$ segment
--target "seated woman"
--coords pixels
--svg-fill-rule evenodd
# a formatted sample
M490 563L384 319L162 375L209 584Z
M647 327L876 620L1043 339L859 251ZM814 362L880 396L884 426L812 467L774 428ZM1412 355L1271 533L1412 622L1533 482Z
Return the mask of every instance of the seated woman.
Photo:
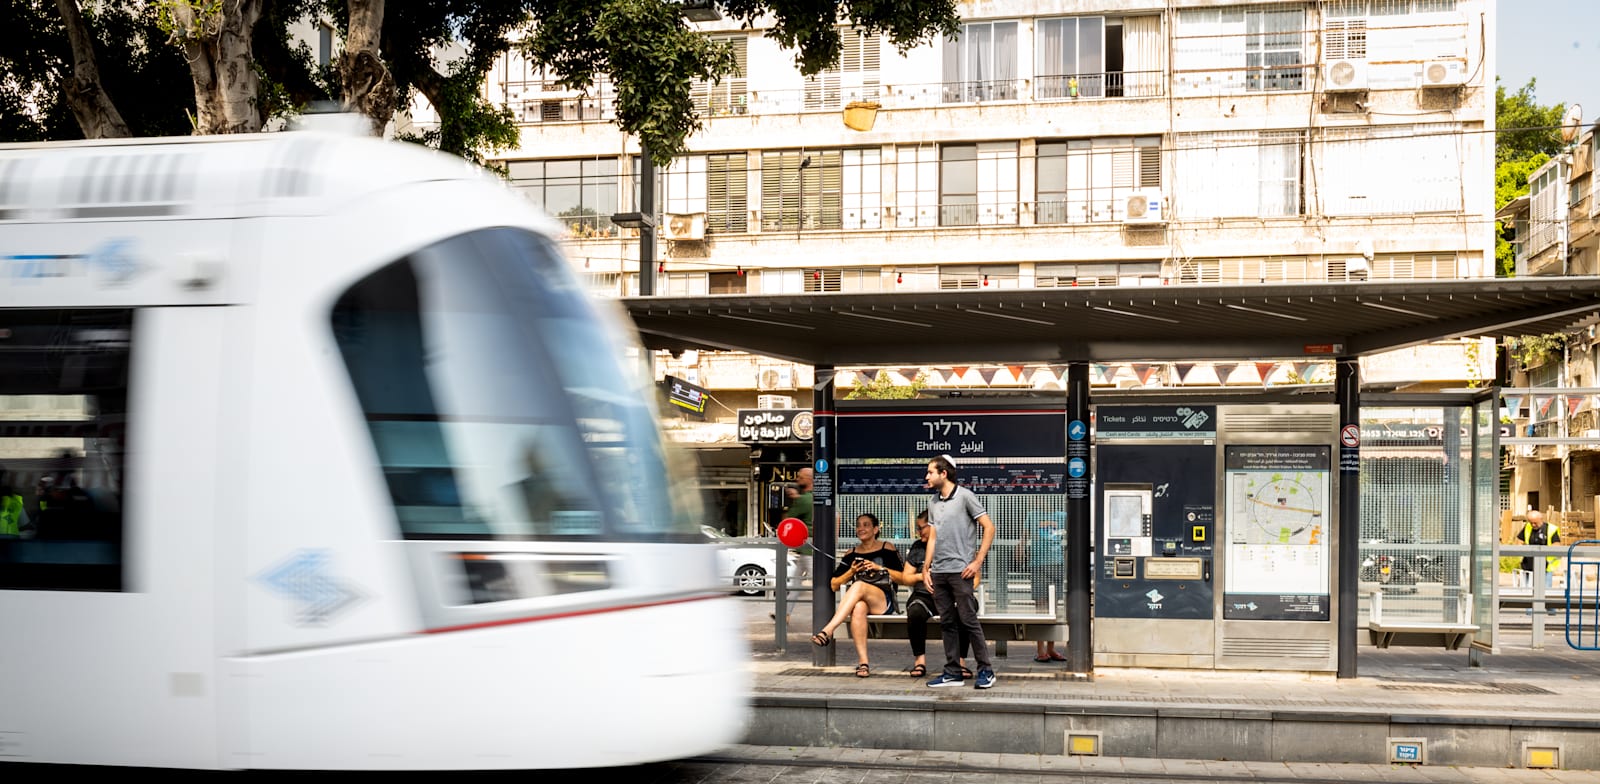
M872 513L864 513L857 517L856 530L860 543L839 558L830 581L831 588L836 591L847 585L833 618L811 638L814 645L823 646L831 644L834 631L848 620L860 663L855 670L858 677L870 677L870 668L867 650L867 615L897 612L893 575L903 569L903 562L893 545L879 539L880 523Z
M926 560L926 546L929 526L928 513L925 509L917 515L914 525L916 537L905 557L905 568L894 576L895 582L912 588L906 607L908 639L915 661L908 671L913 678L927 675L926 660L927 628L929 620L937 614L933 596L924 583L922 573ZM970 679L972 674L964 665L964 658L970 646L965 629L959 631L960 661L963 677Z

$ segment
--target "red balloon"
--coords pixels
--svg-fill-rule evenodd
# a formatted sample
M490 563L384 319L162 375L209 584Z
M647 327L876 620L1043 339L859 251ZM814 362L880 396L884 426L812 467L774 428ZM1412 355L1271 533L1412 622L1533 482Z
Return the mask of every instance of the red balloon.
M777 528L777 536L784 545L791 548L799 547L805 542L809 534L806 524L800 519L791 517L781 521Z

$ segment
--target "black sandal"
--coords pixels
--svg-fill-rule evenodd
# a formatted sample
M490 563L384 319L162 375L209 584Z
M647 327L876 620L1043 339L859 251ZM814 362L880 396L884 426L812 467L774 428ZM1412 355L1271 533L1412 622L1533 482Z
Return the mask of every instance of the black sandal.
M911 677L922 677L927 674L927 670L925 664L918 663L909 668L909 673Z
M961 674L963 679L971 679L974 677L973 672L968 668L963 665L960 669Z
M855 675L859 678L865 678L870 676L870 665L867 663L862 663L857 665L855 672Z
M827 647L832 641L832 637L827 631L819 631L811 637L811 642L818 647Z

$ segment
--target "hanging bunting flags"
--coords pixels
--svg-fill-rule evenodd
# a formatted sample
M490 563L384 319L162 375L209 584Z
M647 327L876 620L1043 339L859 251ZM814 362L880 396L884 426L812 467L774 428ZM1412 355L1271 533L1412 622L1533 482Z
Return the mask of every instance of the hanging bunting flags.
M1091 384L1103 384L1108 383L1107 366L1103 364L1091 364Z
M1584 401L1583 395L1573 395L1567 397L1568 416L1570 417L1575 415Z
M900 368L897 372L906 379L907 383L913 382L919 374L923 372L923 368Z
M966 374L970 368L967 366L954 366L952 370L951 382L955 382L960 381Z
M1160 369L1159 365L1136 366L1135 373L1142 386L1149 385L1150 381Z
M1188 379L1192 371L1197 367L1197 363L1176 363L1174 366L1179 384L1188 383Z
M1274 362L1256 362L1254 364L1262 383L1267 383L1269 378L1276 369L1279 363Z
M1292 371L1300 383L1311 383L1317 364L1313 362L1298 362L1292 364Z
M1007 369L1011 374L1016 382L1021 383L1024 370L1024 366L1020 365L1007 365Z
M1542 420L1547 417L1549 409L1555 398L1554 396L1546 396L1532 395L1532 406L1537 410L1539 419Z
M1522 395L1503 395L1502 400L1506 412L1506 416L1513 419L1521 417L1521 411Z
M979 368L978 373L986 386L992 385L993 380L998 372L998 368Z
M1214 363L1213 368L1217 377L1217 381L1219 385L1226 385L1231 375L1238 366L1238 363Z

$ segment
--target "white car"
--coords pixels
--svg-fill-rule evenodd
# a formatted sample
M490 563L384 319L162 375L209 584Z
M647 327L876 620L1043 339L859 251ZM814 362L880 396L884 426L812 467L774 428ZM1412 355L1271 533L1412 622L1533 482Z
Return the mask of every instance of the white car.
M747 596L758 596L769 590L771 581L776 579L776 545L757 539L727 536L711 526L702 525L701 530L710 542L718 546L718 576L728 584L733 585L738 593ZM786 554L786 566L790 587L798 587L795 581L798 570L798 556L790 549L784 547Z

